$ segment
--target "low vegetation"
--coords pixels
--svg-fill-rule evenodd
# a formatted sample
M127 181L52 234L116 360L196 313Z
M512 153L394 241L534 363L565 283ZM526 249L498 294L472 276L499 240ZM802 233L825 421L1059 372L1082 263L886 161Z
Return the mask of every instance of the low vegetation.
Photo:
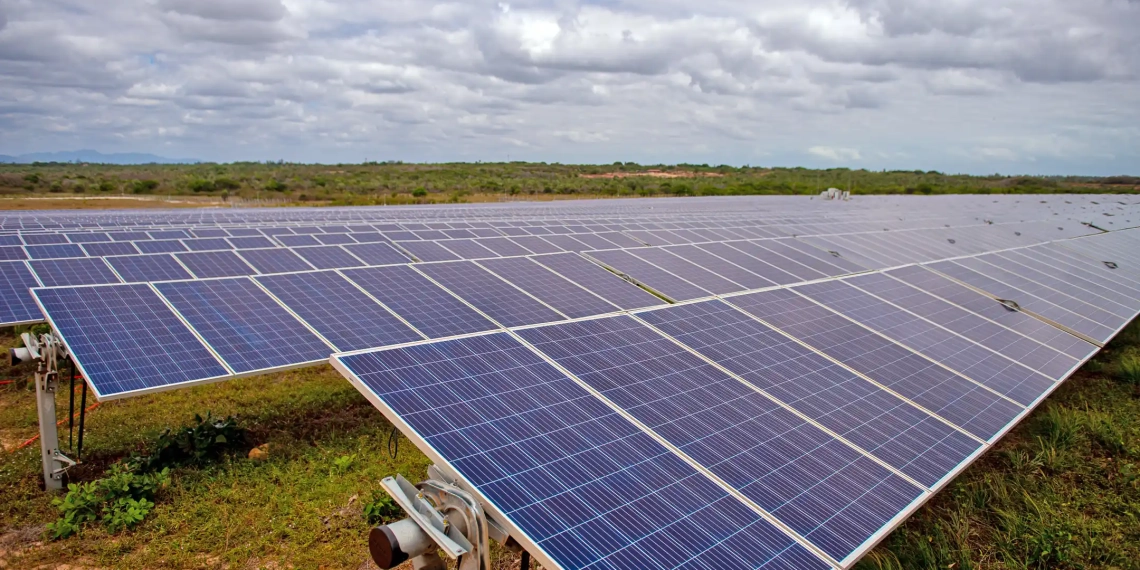
M0 387L0 538L0 568L41 568L63 563L83 568L361 568L367 560L366 530L371 526L403 516L378 485L383 477L400 472L413 481L425 477L428 460L406 441L394 457L389 451L390 424L331 367L319 367L103 403L88 416L83 462L70 473L80 493L52 497L40 491L39 447L14 448L37 432L34 395L12 383ZM992 450L885 540L860 563L859 570L935 568L1006 569L1140 568L1140 385L1134 379L1140 351L1140 327L1134 324ZM71 523L80 529L61 541L60 504L70 500ZM495 568L517 567L517 558L496 547ZM253 448L265 451L261 461L246 456ZM140 458L156 458L153 468L142 469ZM59 410L66 415L66 393L61 393ZM205 409L217 413L196 420L195 414ZM23 376L28 369L11 369L10 377Z
M618 162L611 165L572 165L531 163L415 164L389 162L342 165L311 165L280 163L254 163L126 166L66 163L12 164L0 165L0 196L46 198L175 197L274 204L390 205L547 198L815 194L831 186L866 194L1029 193L1095 193L1134 192L1140 188L1140 177L1056 177L951 175L933 171L891 171L713 166L703 164L645 165Z

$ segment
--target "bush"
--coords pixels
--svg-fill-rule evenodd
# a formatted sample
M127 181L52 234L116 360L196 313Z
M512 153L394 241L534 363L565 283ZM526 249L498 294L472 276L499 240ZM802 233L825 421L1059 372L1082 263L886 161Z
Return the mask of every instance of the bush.
M416 198L423 198L427 196L427 191L423 188L417 188L412 192L412 196Z
M55 499L53 503L62 513L60 519L46 526L53 539L61 539L78 533L88 524L100 520L108 532L112 533L135 526L153 509L156 494L169 483L169 469L164 469L158 473L140 474L126 464L118 463L111 467L107 477L86 483L70 484L65 497Z
M239 427L235 418L216 419L208 412L205 418L195 414L195 424L175 431L168 428L162 432L152 446L148 455L143 456L135 454L127 462L139 472L153 472L163 469L189 464L202 464L216 459L226 452L246 445L247 434L244 428Z
M201 179L194 179L189 182L188 186L190 190L196 193L203 192L213 192L216 188L215 182L211 180Z
M241 183L235 180L228 178L220 178L214 181L214 185L216 189L226 191L239 189L241 187Z
M1129 384L1140 385L1140 357L1130 354L1121 358L1119 366L1119 374L1121 379Z
M100 181L96 189L101 192L111 192L116 190L116 185L110 181L104 180Z
M372 496L370 501L364 505L363 512L365 518L369 525L387 524L404 518L403 510L395 502L385 491L381 490L373 491Z
M265 184L265 189L271 191L278 192L282 192L288 189L288 186L279 180L273 179Z
M154 180L136 180L131 185L132 192L136 194L148 194L153 192L159 185L158 181Z

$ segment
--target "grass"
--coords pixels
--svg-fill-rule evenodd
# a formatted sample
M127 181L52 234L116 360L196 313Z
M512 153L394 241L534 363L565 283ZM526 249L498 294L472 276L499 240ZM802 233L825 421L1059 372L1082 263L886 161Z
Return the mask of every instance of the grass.
M414 480L424 477L428 461L405 439L395 460L387 452L390 424L332 369L327 366L104 403L89 416L83 464L71 473L79 481L100 477L110 463L140 449L166 427L188 424L195 413L234 414L251 432L254 445L268 443L271 457L263 463L237 456L203 468L180 468L152 514L134 530L111 535L96 526L62 542L44 541L44 524L57 517L49 496L39 491L39 453L36 445L0 457L0 568L36 568L65 563L86 568L364 568L367 552L362 506L379 488L380 478L399 472ZM885 540L859 564L860 570L930 568L1022 569L1055 568L1140 568L1140 385L1135 380L1140 347L1140 327L1134 324L993 449ZM6 445L36 434L35 403L31 392L0 385L0 434ZM505 570L517 559L496 548L496 567ZM59 412L66 415L66 394L59 394ZM29 373L23 367L9 376Z

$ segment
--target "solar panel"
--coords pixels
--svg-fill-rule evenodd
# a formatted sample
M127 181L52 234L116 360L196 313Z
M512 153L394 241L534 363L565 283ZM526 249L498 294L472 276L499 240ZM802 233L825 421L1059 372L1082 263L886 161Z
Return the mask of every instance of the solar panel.
M362 262L343 249L338 246L320 246L316 247L294 248L294 252L303 258L310 264L319 269L349 268L363 266Z
M0 325L7 326L22 323L39 321L43 320L42 312L35 304L29 291L30 288L40 286L25 263L21 261L5 261L0 263Z
M481 245L477 241L470 239L455 239L438 242L437 243L458 256L463 259L479 259L500 257L498 254Z
M365 243L342 246L354 256L368 265L386 265L408 263L412 260L401 253L388 243L384 242L378 242L374 243Z
M463 302L437 286L421 274L405 265L345 270L342 273L430 338L436 338L485 331L498 327Z
M923 494L922 490L752 389L630 318L621 316L520 330L518 334L625 411L832 557L841 561L856 553L883 526Z
M182 230L163 230L161 231L152 231L148 232L149 236L155 240L173 240L189 238L189 234Z
M1025 406L1031 405L1041 396L1053 388L1052 379L1001 355L985 348L902 309L892 305L841 281L831 281L796 287L796 291L909 348L956 371L980 384Z
M500 256L519 256L528 255L532 252L508 238L502 237L496 237L494 238L486 238L476 240L479 245L491 251Z
M316 238L310 235L279 235L274 238L282 244L289 247L316 246L322 245Z
M699 249L710 253L746 269L751 272L762 277L767 280L778 285L784 285L802 281L799 277L776 267L733 247L727 243L709 243L692 246Z
M315 239L320 243L325 245L329 245L352 244L357 242L354 238L346 233L333 233L329 234L315 235Z
M230 374L147 284L47 289L36 289L35 294L56 331L60 334L96 394L100 400L171 387L190 382L220 379Z
M639 313L639 317L740 377L755 387L928 487L933 487L981 448L981 443L917 407L910 404L720 301L706 301Z
M110 237L104 233L69 233L64 235L73 243L86 243L105 242L110 241Z
M235 253L231 251L219 251L217 252L204 252L184 253L175 255L196 277L205 278L226 277L252 275L257 273Z
M909 311L1022 364L1038 371L1055 380L1063 378L1075 367L1079 360L1048 345L1021 334L891 277L886 274L873 273L851 278L847 283L884 299ZM936 279L941 279L934 274L918 268L919 272L925 273Z
M137 241L133 243L143 254L169 253L173 253L189 251L187 247L183 245L181 241L173 240L158 240L154 241Z
M716 560L720 568L828 568L819 559L533 353L503 333L390 350L335 357L334 362L393 420L406 425L422 451L469 482L498 520L522 530L511 534L533 541L529 549L564 568L676 568L687 561Z
M33 245L25 246L25 249L30 259L46 259L75 258L86 257L85 253L79 245L75 244L62 244L60 245Z
M456 262L418 265L418 269L496 321L507 327L563 320L565 317L542 303L471 262Z
M105 259L125 282L130 283L189 279L194 278L171 254L158 254L156 255L141 255L109 257Z
M674 301L681 301L694 299L711 295L711 293L681 278L639 258L624 250L611 250L607 251L595 251L587 253L590 257L623 274L654 291Z
M75 258L65 259L32 260L29 263L42 284L46 287L103 284L117 283L121 282L112 269L100 258Z
M53 234L25 234L21 236L24 243L28 245L40 245L63 244L69 243L65 235L51 233Z
M620 311L618 307L529 259L524 257L481 260L479 264L569 317L574 318L591 316Z
M201 239L190 239L182 240L183 245L190 251L208 251L229 250L233 248L226 239L220 238L205 238Z
M758 241L728 242L729 246L794 276L797 281L812 280L827 277L828 275L807 266L793 259L784 256L764 247L768 240Z
M258 271L262 273L281 273L313 270L313 267L291 250L284 248L272 248L270 249L261 249L241 250L236 253Z
M246 237L229 237L228 241L234 249L253 249L272 248L277 246L272 240L265 237L257 236L250 236Z
M828 355L898 394L986 441L995 437L1023 411L1023 407L1011 402L832 312L788 290L774 290L731 297L730 303L805 342L821 353Z
M240 374L317 362L325 360L331 352L331 348L260 288L247 278L157 283L155 287L235 373Z
M459 256L435 242L423 241L401 241L396 244L407 251L416 259L423 262L448 261L461 259Z
M561 248L537 236L520 236L516 237L506 238L511 242L519 245L525 248L530 252L537 254L544 254L561 252L566 251Z
M333 272L324 271L256 277L257 281L341 351L348 351L404 343L423 339L423 337L343 277Z
M629 310L643 308L663 304L663 300L618 277L612 273L574 253L556 254L532 257L533 261L545 266L619 307Z
M697 265L720 276L730 280L739 286L729 288L729 290L756 289L774 286L774 282L694 245L679 245L665 248L666 251L687 261Z
M97 257L101 257L123 255L134 255L139 253L138 249L130 242L107 242L103 243L94 243L84 244L82 247L88 256Z

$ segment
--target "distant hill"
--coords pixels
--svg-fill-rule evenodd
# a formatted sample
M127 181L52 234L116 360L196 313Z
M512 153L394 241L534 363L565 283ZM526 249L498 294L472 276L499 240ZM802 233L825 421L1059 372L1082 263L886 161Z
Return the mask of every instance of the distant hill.
M23 154L18 156L0 155L0 163L64 162L70 162L125 165L130 164L189 164L201 162L197 159L183 158L171 158L145 153L112 153L106 154L93 150L86 149L82 150Z

